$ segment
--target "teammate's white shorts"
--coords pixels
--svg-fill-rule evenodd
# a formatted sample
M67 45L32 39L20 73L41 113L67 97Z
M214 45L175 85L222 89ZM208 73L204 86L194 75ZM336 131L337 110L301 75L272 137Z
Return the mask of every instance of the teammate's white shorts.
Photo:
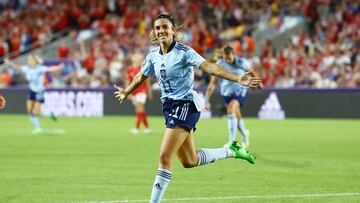
M137 93L136 95L133 95L131 99L132 99L133 106L134 105L138 103L140 103L145 104L146 102L147 94L145 93L139 92L141 93Z

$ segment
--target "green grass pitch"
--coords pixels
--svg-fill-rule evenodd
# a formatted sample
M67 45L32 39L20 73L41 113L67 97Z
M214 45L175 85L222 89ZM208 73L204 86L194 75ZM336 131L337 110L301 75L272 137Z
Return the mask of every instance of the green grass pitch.
M128 130L134 126L134 117L117 116L100 118L60 118L56 124L48 118L40 118L45 132L41 135L30 135L31 125L26 115L0 115L0 203L28 202L70 203L74 202L89 203L112 202L148 202L158 163L159 148L164 128L163 117L150 117L149 120L153 130L152 134L131 135ZM165 195L165 202L325 202L360 202L360 120L304 119L288 119L284 121L263 121L255 119L246 119L246 125L251 131L251 150L257 157L256 165L251 165L242 160L228 159L194 169L183 169L176 157L174 163L174 175ZM196 136L196 147L216 148L222 146L227 140L227 120L220 118L199 121Z

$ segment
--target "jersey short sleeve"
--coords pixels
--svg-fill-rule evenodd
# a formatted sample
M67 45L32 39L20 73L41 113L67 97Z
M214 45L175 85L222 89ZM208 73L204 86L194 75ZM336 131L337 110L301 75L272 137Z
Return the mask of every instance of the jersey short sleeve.
M246 71L247 71L249 70L251 65L250 64L248 61L248 60L241 58L236 58L236 61L237 65Z
M195 67L200 68L200 65L205 61L206 61L201 55L197 53L194 49L190 48L186 53L185 58L188 64L190 64L190 65Z
M43 65L39 65L38 70L40 73L43 73L47 72L47 67Z
M150 77L148 76L153 76L155 74L154 70L154 66L150 59L150 53L145 59L142 65L141 70L140 70L142 74L145 74L143 75Z

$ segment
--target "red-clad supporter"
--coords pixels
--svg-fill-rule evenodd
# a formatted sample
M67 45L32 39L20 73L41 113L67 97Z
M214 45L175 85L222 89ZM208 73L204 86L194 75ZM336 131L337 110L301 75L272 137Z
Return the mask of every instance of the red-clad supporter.
M145 83L144 83L133 92L130 96L130 97L135 108L136 117L136 121L135 128L131 129L132 134L138 134L140 129L140 124L143 123L145 127L144 132L145 133L150 133L151 131L147 118L145 107L145 102L146 104L147 96L151 101L152 97L152 94L150 84L149 82ZM140 72L141 66L139 63L141 63L143 56L137 53L136 53L132 55L132 60L131 58L127 59L133 64L127 68L127 79L126 83L130 85L130 82L134 80L135 76Z
M58 55L59 59L66 59L69 55L69 48L65 45L63 44L59 46L58 49Z

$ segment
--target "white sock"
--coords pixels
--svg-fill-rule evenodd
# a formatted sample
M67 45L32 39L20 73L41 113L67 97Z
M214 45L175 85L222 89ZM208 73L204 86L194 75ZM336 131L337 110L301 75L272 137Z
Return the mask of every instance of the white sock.
M159 203L161 200L171 179L172 175L172 172L168 170L160 168L157 170L157 174L153 185L152 192L151 196L150 203Z
M246 143L248 146L249 138L248 131L245 126L244 121L244 119L240 119L238 123L238 129L240 132L242 136L242 142Z
M33 115L29 115L31 116L29 117L31 122L33 125L35 129L41 128L40 123L37 117Z
M233 157L235 156L233 151L227 148L206 149L205 149L203 148L196 151L199 158L198 166L199 166L215 162L215 161L224 159L228 158Z
M235 114L231 114L227 115L228 119L228 123L229 139L229 143L231 143L231 142L236 140L236 133L237 119Z

